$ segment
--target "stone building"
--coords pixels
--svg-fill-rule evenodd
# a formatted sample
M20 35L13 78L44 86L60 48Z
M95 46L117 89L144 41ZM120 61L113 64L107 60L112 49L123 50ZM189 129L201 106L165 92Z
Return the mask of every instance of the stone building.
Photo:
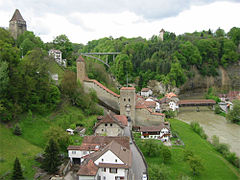
M57 63L61 66L66 67L67 66L67 62L66 59L62 59L62 52L59 50L52 49L48 51L50 57L51 55Z
M11 34L15 40L19 37L18 36L25 32L27 29L26 21L25 21L20 13L21 12L17 9L16 9L10 21L9 22L9 30Z
M160 33L159 34L159 38L162 42L164 39L164 33L165 33L164 29L161 29Z
M81 82L82 84L86 76L85 62L82 56L79 56L79 57L76 62L77 64L77 81Z
M119 101L120 105L120 115L124 115L131 119L132 122L133 120L133 124L134 126L135 114L136 98L136 96L135 87L122 87L120 90L120 97Z
M110 113L108 114L97 122L95 126L95 135L99 135L114 136L123 136L124 134L124 129L127 122L127 120L125 117L125 122L121 122L117 117Z

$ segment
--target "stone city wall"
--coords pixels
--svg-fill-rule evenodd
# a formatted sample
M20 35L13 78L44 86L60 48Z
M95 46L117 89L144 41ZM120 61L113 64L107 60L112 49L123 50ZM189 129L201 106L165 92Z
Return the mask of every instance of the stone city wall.
M136 112L135 121L136 126L147 126L156 125L160 125L160 123L164 122L164 116L160 115L160 113L155 113L149 112L151 111L145 108L136 108Z

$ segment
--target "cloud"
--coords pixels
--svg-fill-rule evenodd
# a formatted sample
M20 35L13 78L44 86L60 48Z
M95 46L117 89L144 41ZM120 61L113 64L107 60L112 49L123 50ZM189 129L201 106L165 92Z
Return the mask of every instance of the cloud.
M183 11L189 9L193 5L202 5L224 0L161 0L101 0L49 0L17 0L8 0L7 5L13 8L17 7L25 11L33 11L36 16L41 15L45 13L52 13L65 16L68 16L73 13L119 13L127 11L135 13L138 16L140 16L148 20L152 20L161 19L168 17L172 17L176 16ZM7 6L3 3L3 0L0 0L0 10L5 9ZM228 0L231 2L239 2L239 0Z

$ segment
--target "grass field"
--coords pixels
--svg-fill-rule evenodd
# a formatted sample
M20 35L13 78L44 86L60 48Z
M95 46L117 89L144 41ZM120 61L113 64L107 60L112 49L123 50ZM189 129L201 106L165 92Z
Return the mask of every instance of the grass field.
M19 120L19 124L22 130L22 136L16 136L12 134L12 129L8 128L1 124L0 125L0 177L7 172L13 168L13 164L16 156L19 158L22 165L25 170L24 172L24 176L32 180L35 172L32 165L39 166L39 164L34 160L34 156L40 152L43 152L48 140L45 133L50 127L55 126L59 126L65 130L72 124L79 124L83 125L86 129L86 134L93 134L93 126L96 121L96 116L92 116L86 117L80 109L69 105L65 104L57 110L47 115L39 115L28 113L21 116ZM80 145L83 138L77 135L69 137L72 139L73 144Z
M0 158L2 159L0 163L0 176L8 172L12 171L15 158L18 157L24 170L24 176L28 179L34 179L32 178L34 175L35 171L32 167L38 163L34 160L34 156L38 153L42 151L42 149L34 145L20 137L13 135L12 130L7 128L0 124Z
M226 179L230 180L239 179L238 175L238 170L232 166L232 165L222 158L220 154L213 149L212 145L202 138L191 129L189 125L181 121L172 119L171 121L172 130L176 131L185 145L185 147L174 147L170 148L172 155L172 160L166 165L169 169L169 179L182 179L183 176L190 177L194 179L211 180L218 180L222 179L226 180ZM187 162L183 161L183 153L184 149L190 149L197 156L201 158L205 169L200 176L194 177L192 175L189 166ZM163 162L161 157L146 157L148 165L155 164L159 165ZM141 141L137 141L138 143Z

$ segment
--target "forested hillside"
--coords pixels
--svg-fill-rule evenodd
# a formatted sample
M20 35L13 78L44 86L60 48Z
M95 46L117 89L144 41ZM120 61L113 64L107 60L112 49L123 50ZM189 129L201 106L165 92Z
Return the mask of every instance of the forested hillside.
M239 60L239 56L240 28L234 27L227 33L220 28L215 32L210 31L212 30L191 33L187 33L177 36L173 33L165 32L163 42L158 36L154 35L148 40L139 37L135 38L128 38L122 37L115 39L111 37L107 38L107 37L101 39L88 42L86 46L83 46L79 52L121 52L121 54L116 57L114 62L112 56L107 57L111 67L108 71L112 73L122 85L126 84L127 75L129 81L136 84L138 89L146 86L147 82L154 79L164 83L179 87L185 83L189 79L193 78L195 74L194 69L197 69L202 76L216 76L219 74L218 70L219 66L226 68ZM106 56L101 58L106 59Z

